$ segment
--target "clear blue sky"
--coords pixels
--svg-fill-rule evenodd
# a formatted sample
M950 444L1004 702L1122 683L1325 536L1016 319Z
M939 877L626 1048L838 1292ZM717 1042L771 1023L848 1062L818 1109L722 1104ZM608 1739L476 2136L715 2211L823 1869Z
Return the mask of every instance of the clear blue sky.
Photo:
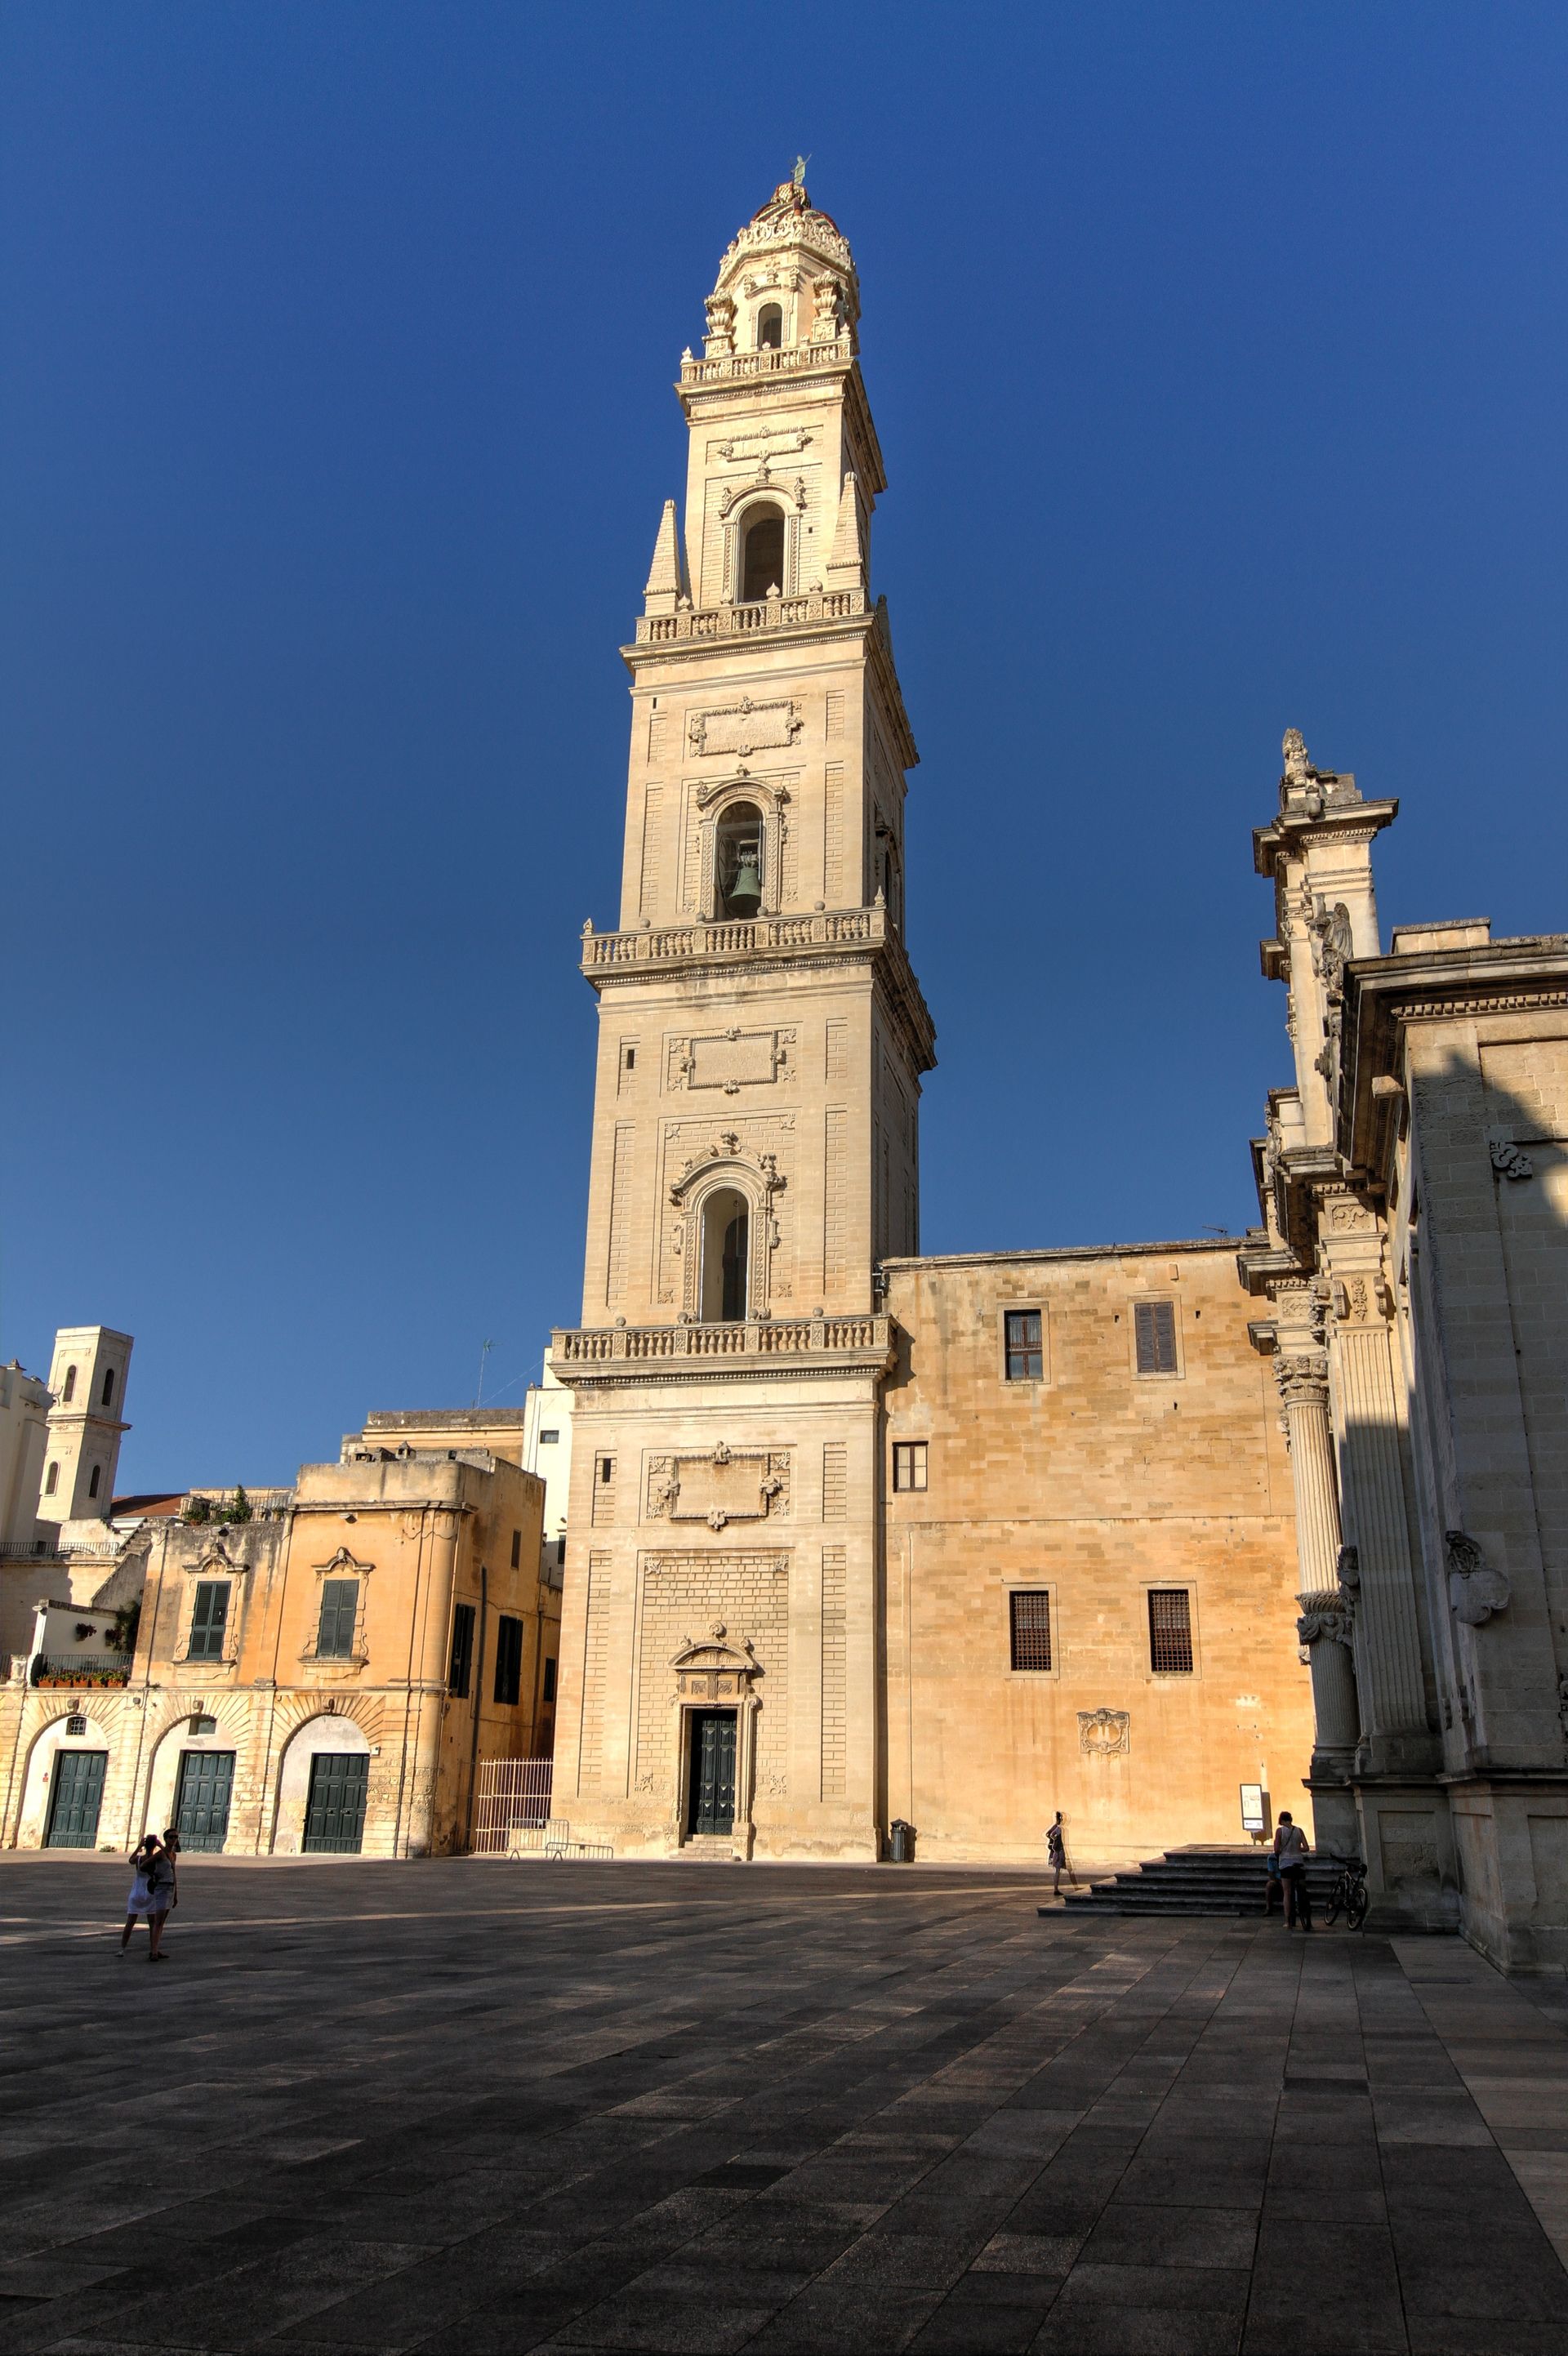
M940 1033L924 1119L924 1247L932 1251L1187 1235L1251 1217L1247 1147L1266 1087L1288 1076L1281 991L1258 978L1270 895L1251 873L1249 829L1272 814L1283 727L1404 812L1379 850L1383 920L1487 913L1501 933L1564 926L1564 9L1415 5L682 5L12 0L0 28L0 587L7 966L0 1354L42 1369L56 1323L103 1320L136 1333L122 1486L285 1479L373 1408L467 1403L488 1336L491 1385L516 1402L550 1325L578 1312L593 1008L575 965L581 921L614 922L628 718L621 663L663 498L681 487L683 431L670 384L727 239L806 150L812 193L852 238L863 280L865 368L890 475L874 546L922 761L909 799L909 942Z

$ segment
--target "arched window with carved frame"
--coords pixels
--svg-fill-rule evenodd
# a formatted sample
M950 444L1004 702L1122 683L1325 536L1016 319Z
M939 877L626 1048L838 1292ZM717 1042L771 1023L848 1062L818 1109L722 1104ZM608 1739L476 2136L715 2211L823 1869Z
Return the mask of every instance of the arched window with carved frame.
M775 915L781 907L780 883L784 852L786 787L760 778L725 787L704 788L700 796L700 891L702 914L708 921L725 921L756 914ZM739 874L739 852L749 834L760 851L757 901L742 906L730 896Z
M784 315L782 305L776 302L767 302L758 307L756 325L756 345L758 349L780 349L783 342Z

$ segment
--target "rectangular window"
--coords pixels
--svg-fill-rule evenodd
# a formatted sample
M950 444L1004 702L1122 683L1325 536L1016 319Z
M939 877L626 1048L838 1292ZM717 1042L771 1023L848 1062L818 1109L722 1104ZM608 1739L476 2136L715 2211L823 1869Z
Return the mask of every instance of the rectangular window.
M1188 1590L1150 1590L1149 1594L1150 1660L1154 1674L1191 1674L1194 1666L1190 1613L1190 1597Z
M1006 1312L1005 1324L1006 1379L1010 1381L1043 1379L1042 1314L1037 1311Z
M557 1663L555 1658L548 1657L543 1664L543 1681L542 1698L547 1703L553 1703L556 1697L557 1674Z
M559 1430L542 1430L538 1435L539 1444L557 1444L559 1440Z
M928 1443L924 1441L895 1442L893 1453L894 1488L897 1492L925 1491L928 1486Z
M1013 1590L1010 1596L1011 1632L1011 1666L1014 1671L1050 1671L1053 1666L1050 1618L1050 1598L1047 1590Z
M499 1705L514 1705L519 1700L523 1651L524 1623L520 1618L502 1614L498 1618L494 1700Z
M468 1696L473 1657L476 1614L472 1603L456 1603L454 1613L448 1688L450 1696L465 1699Z
M515 1569L521 1567L521 1530L514 1530L511 1535L510 1552L510 1567Z
M1134 1333L1137 1374L1174 1375L1178 1372L1175 1307L1171 1302L1137 1302L1134 1307Z
M566 1550L567 1541L565 1536L562 1535L555 1542L555 1557L557 1567L564 1567L566 1560Z
M360 1583L356 1580L329 1580L323 1582L317 1631L317 1657L327 1659L345 1659L353 1656Z
M223 1656L231 1593L231 1581L199 1581L196 1590L188 1652L190 1658L220 1659Z

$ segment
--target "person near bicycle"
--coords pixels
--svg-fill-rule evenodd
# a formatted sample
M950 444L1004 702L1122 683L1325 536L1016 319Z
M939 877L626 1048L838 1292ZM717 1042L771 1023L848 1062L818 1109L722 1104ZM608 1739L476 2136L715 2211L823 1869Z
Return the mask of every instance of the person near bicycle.
M1305 1933L1313 1931L1310 1898L1306 1876L1309 1844L1302 1828L1295 1825L1289 1810L1281 1812L1273 1847L1285 1893L1285 1928L1289 1931L1300 1926Z

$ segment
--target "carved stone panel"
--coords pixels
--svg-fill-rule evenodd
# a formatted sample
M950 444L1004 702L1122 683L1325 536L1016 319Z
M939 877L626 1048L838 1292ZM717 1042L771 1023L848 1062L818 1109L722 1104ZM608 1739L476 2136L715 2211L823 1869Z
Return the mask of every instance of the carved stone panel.
M669 1083L671 1088L716 1088L733 1096L744 1086L773 1083L787 1065L789 1051L795 1042L794 1030L745 1032L736 1027L716 1034L699 1035L671 1041Z
M699 1455L656 1456L649 1461L647 1510L650 1518L667 1517L672 1522L704 1522L716 1531L734 1522L783 1516L789 1512L790 1461L789 1451L733 1451L722 1441L714 1451Z
M1127 1754L1130 1749L1130 1712L1101 1708L1096 1711L1078 1711L1080 1750L1087 1755L1106 1757Z
M699 755L728 755L746 757L757 750L793 745L804 725L796 701L785 699L755 702L746 696L737 704L698 711L688 717L688 736L693 750Z

